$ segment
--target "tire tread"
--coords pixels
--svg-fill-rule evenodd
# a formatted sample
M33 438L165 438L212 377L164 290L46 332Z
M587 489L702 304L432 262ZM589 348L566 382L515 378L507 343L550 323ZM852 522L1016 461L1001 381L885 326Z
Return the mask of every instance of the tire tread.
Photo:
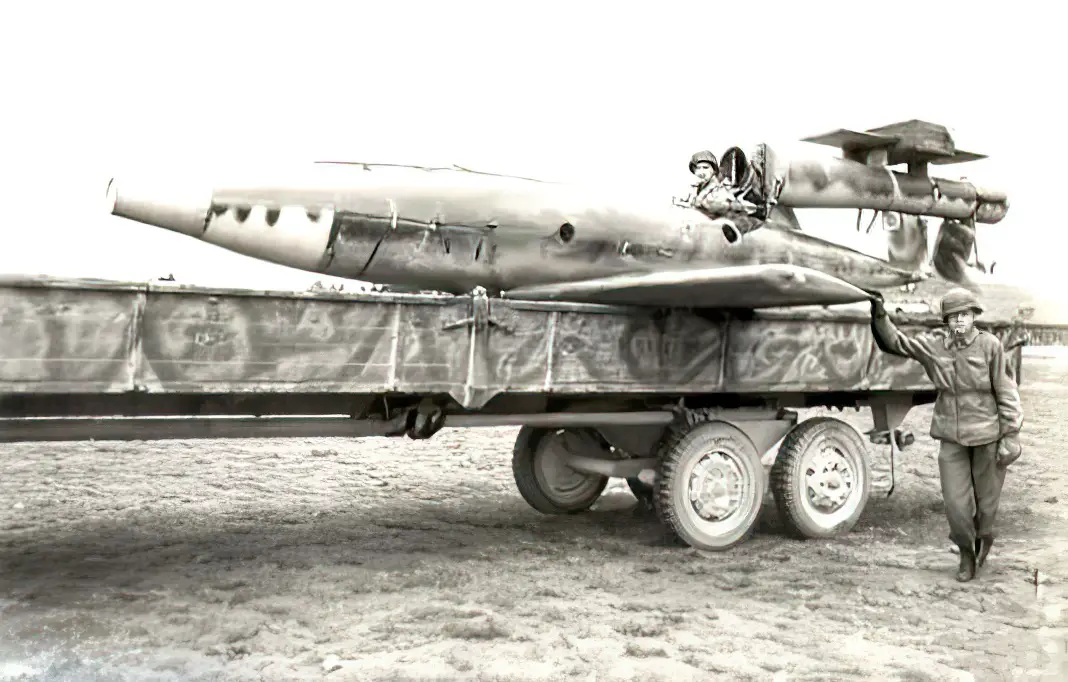
M696 437L695 428L702 424L723 421L710 410L686 410L684 420L674 422L668 426L657 453L659 461L659 470L653 493L653 503L656 514L663 523L683 542L684 528L672 504L670 482L673 481L679 467L679 459L691 441ZM717 551L727 550L743 543L750 539L760 522L763 505L762 500L753 522L740 537L730 543L716 548Z
M819 433L819 427L827 423L840 423L851 429L846 423L832 417L821 416L805 420L792 429L783 440L770 471L769 483L779 516L788 534L799 539L813 539L833 537L850 531L866 507L866 499L853 518L828 531L810 527L800 509L797 493L801 488L797 481L802 474L798 465L799 459ZM869 479L865 483L866 495L870 494L870 477L866 457L861 455L865 461L862 475Z
M603 477L596 489L596 494L591 493L589 501L574 507L563 507L555 503L543 492L534 472L534 457L539 441L548 434L550 430L523 427L517 437L513 450L512 465L513 477L519 493L528 504L537 511L549 515L576 514L585 512L598 500L608 483L608 477Z

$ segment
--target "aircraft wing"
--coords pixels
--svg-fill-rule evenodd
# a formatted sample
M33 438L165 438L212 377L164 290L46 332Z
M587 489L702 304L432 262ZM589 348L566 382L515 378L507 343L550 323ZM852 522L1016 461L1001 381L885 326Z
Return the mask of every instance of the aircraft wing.
M519 287L503 293L506 298L529 300L554 300L589 303L667 307L752 309L771 307L844 304L867 300L871 298L866 292L838 278L816 270L784 264L753 265L662 271L616 275L588 280Z

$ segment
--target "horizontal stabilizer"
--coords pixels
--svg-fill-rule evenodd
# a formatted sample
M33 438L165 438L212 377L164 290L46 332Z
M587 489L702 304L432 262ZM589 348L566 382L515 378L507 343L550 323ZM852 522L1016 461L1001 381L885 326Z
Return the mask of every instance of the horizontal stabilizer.
M987 158L987 155L962 151L955 151L951 156L932 157L925 159L926 162L935 165L946 165L969 162L982 159Z
M866 154L871 151L885 149L887 153L885 165L893 166L902 163L928 163L936 165L943 165L968 162L986 158L986 155L958 150L948 129L944 126L918 120L911 120L861 132L842 129L802 139L803 141L840 148L847 158L863 162Z
M507 298L531 300L554 300L604 304L691 308L752 309L774 307L814 305L832 305L869 300L870 296L862 290L840 279L812 269L783 264L765 264L688 270L675 270L619 275L588 280L521 287L503 293Z
M868 149L887 148L895 144L899 139L895 136L889 136L841 129L820 135L804 138L802 141L834 147L841 149Z

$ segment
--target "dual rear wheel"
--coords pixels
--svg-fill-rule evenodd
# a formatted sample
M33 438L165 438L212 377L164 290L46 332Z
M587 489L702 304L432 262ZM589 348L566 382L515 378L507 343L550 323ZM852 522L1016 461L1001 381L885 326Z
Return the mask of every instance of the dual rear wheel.
M819 417L799 423L783 440L769 474L765 472L758 449L742 429L724 421L703 421L692 425L680 424L669 426L658 451L658 470L655 484L650 486L635 478L626 479L635 497L652 504L661 520L686 544L703 550L726 550L746 541L757 527L769 486L781 520L789 534L803 538L826 538L849 532L862 514L871 492L871 474L864 440L851 425L831 417ZM584 512L600 497L609 480L606 476L577 472L565 464L568 454L608 457L604 444L592 429L538 429L524 426L517 440L513 455L513 472L519 492L533 508L550 515Z

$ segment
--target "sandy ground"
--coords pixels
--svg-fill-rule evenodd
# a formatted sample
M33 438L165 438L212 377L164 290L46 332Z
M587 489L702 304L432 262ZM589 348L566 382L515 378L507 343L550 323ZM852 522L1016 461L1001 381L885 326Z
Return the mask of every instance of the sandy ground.
M854 533L836 540L799 542L783 537L773 507L766 510L758 535L734 552L705 554L672 544L656 520L640 513L622 481L615 481L591 513L570 518L544 517L525 505L511 482L510 453L516 429L446 430L428 442L380 439L41 444L6 446L0 464L0 680L370 680L374 679L581 680L849 680L1068 679L1066 568L1056 560L1068 557L1068 459L1061 448L1068 438L1068 359L1028 359L1025 365L1026 455L1011 471L1002 505L1002 536L979 580L959 586L942 514L933 444L926 436L930 409L915 409L906 425L919 435L899 469L899 487L890 499L873 499ZM868 428L868 415L846 412L846 418Z

